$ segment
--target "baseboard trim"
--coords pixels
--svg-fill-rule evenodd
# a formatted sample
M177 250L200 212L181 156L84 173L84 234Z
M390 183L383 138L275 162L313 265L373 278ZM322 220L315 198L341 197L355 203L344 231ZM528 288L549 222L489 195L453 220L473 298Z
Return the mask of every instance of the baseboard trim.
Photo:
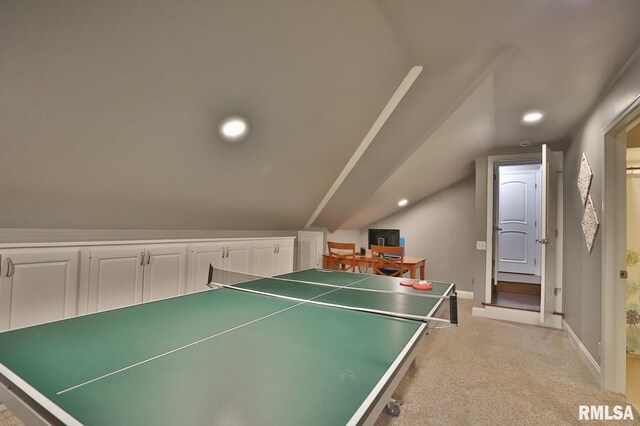
M474 296L474 292L458 290L456 290L456 291L458 298L462 299L466 299L473 300Z
M472 315L485 318L508 321L538 326L560 329L562 328L562 317L558 315L551 315L544 324L540 322L540 313L536 312L484 305L484 308L480 307L472 307Z
M599 385L601 382L601 370L600 366L584 345L571 328L567 322L563 319L563 326L569 335L569 339L572 344L578 351L580 357L583 362L587 367Z

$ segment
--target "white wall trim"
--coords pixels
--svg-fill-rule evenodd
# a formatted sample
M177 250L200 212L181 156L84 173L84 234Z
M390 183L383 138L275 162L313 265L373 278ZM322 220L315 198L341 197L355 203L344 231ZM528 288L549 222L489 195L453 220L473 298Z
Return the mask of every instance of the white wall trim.
M600 383L601 379L601 371L600 366L593 357L565 320L562 320L563 326L567 333L570 341L572 345L576 348L582 361L587 367L597 382Z
M472 307L472 315L485 318L508 321L538 326L560 329L562 328L562 317L559 315L550 315L545 323L540 322L540 312L529 311L491 306L484 306L484 308L476 307Z
M188 230L184 236L171 233L176 231L134 231L98 230L94 233L83 230L47 230L51 232L42 232L42 230L27 230L13 230L7 237L0 237L0 249L38 248L51 247L77 247L86 246L155 244L178 243L192 243L224 241L286 240L295 239L295 234L290 235L258 236L253 237L247 236L226 237L222 236L207 236L212 231L202 231L201 235ZM0 234L8 230L0 229Z
M456 290L457 295L459 299L466 299L473 300L474 296L474 293L470 291Z

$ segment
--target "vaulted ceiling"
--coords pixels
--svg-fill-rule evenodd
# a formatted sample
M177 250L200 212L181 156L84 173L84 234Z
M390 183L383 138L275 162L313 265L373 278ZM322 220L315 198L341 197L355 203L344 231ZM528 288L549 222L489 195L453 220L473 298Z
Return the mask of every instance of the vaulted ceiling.
M640 43L640 3L636 0L500 0L258 1L175 1L42 2L25 0L0 2L0 191L4 205L0 212L0 227L231 229L299 229L305 225L411 67L421 64L423 71L356 165L314 221L314 226L359 228L394 211L399 197L418 201L469 174L474 157L493 148L515 145L524 138L536 143L560 141L568 137ZM223 142L216 133L219 121L228 114L245 114L251 125L250 138L234 146ZM522 126L519 116L532 107L547 112L544 121L536 126Z

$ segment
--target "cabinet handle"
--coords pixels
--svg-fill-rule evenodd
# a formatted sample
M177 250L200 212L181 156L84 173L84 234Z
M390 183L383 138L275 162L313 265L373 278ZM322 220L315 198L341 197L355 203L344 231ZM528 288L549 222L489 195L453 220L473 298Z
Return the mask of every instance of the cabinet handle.
M275 253L279 253L279 244L276 244L277 252Z
M230 250L228 246L226 248L226 256L228 259L229 255Z
M141 259L140 264L141 266L144 265L145 261L145 253L143 250L141 253Z
M13 262L10 258L7 258L7 268L6 277L9 278L13 276L15 271L15 266Z
M151 260L151 256L152 256L150 252L151 251L147 251L147 260L146 264L149 265Z

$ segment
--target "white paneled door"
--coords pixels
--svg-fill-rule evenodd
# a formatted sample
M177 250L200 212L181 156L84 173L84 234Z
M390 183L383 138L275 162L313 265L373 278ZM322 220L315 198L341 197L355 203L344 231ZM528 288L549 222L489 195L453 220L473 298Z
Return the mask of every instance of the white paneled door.
M182 244L167 244L148 247L146 251L147 255L144 273L143 294L143 301L148 301L161 299L185 293L186 259L186 245Z
M89 312L101 311L135 304L142 302L143 278L144 266L146 262L146 252L144 246L111 246L113 247L95 248L91 249L90 262L89 293Z
M542 212L542 238L537 242L542 246L541 261L541 267L543 271L541 282L541 305L540 310L541 316L540 321L545 322L555 309L556 265L556 251L558 235L557 228L557 214L558 174L561 169L561 165L546 145L542 146Z
M75 249L21 249L2 252L2 263L0 269L0 330L18 328L73 316L77 314L78 267L79 250Z
M517 166L500 166L499 170L498 197L498 221L497 226L499 239L498 244L498 271L503 272L526 274L536 274L538 248L536 244L538 223L537 190L537 177L541 165L519 165Z

